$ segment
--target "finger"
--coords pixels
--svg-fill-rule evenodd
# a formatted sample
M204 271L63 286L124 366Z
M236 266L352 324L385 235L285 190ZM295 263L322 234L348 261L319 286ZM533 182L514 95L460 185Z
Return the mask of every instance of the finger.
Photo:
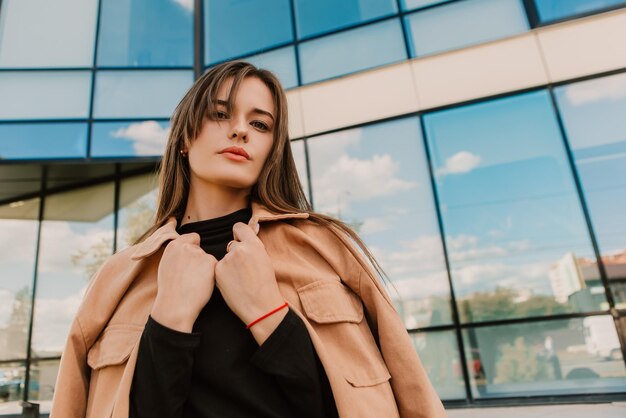
M246 224L242 222L238 222L233 225L233 235L235 240L243 242L250 240L254 240L258 238L255 232L251 227Z
M199 234L195 232L191 232L191 233L182 234L179 238L179 240L190 243L198 245L200 244L200 236Z
M227 244L226 251L227 253L233 250L234 246L238 244L238 242L234 240L232 240Z

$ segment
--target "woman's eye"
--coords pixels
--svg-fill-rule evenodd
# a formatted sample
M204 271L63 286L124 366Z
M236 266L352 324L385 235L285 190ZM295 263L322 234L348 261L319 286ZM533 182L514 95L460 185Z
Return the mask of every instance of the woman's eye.
M227 113L226 115L225 113L220 111L216 111L215 113L214 111L214 115L217 117L220 117L218 116L223 115L227 117Z
M260 124L260 129L267 130L269 129L267 125L261 122L255 121L252 123L256 123L258 127Z

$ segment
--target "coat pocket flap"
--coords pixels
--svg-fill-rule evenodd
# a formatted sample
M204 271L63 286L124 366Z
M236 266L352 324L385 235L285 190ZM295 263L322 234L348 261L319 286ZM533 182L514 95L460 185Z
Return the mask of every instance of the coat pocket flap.
M108 325L89 351L87 357L87 363L94 371L107 366L122 364L128 359L133 348L138 341L144 328L141 326L129 324L117 324L115 325Z
M350 373L345 373L345 378L353 387L363 387L376 385L388 381L391 377L386 367L381 364L372 369L364 368L355 373L355 371L351 369Z
M361 301L355 293L346 286L337 281L327 280L321 280L307 285L297 289L302 306L306 316L313 321L319 323L349 322L358 323L363 319L363 306Z

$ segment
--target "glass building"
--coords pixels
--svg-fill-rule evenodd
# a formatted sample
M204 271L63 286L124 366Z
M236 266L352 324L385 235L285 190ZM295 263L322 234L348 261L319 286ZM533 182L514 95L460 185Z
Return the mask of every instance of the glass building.
M53 396L58 365L70 323L93 273L108 256L126 247L149 226L155 206L157 165L169 131L168 119L183 94L209 66L240 58L275 72L288 92L291 142L300 176L315 210L346 220L363 238L394 283L389 291L434 385L447 407L485 404L614 399L626 395L626 85L626 1L610 0L212 0L0 0L0 406L27 400L45 405Z

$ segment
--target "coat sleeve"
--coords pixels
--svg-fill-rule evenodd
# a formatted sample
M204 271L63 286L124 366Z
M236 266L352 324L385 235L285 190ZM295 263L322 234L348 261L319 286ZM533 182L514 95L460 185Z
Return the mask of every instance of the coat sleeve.
M401 418L446 418L447 416L442 403L430 381L401 318L386 291L379 280L378 275L358 246L347 234L335 227L311 226L309 222L307 233L314 243L316 250L322 254L340 276L343 282L355 292L362 300L372 332L391 376L390 382Z
M94 285L103 271L110 263L111 256L100 265L100 267L92 276L78 311L71 324L61 358L55 386L49 418L84 418L86 414L91 369L87 363L87 354L88 348L80 318L82 307L89 303L89 298L93 291Z
M50 418L84 418L86 414L86 409L90 371L89 367L86 360L87 350L79 318L77 315L73 321L70 330L60 362L50 414Z

